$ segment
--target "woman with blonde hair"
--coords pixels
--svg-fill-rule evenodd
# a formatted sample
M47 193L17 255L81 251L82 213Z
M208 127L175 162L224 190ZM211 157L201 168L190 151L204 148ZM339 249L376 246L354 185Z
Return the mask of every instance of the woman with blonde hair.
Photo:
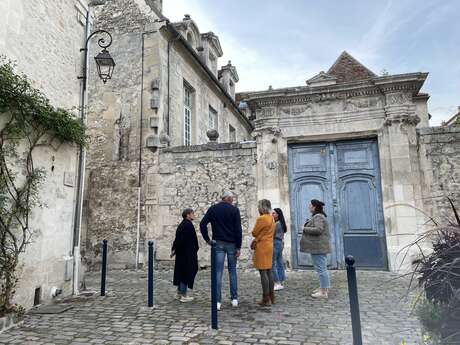
M252 232L254 239L251 244L251 248L255 251L253 259L255 268L259 270L263 294L262 300L257 303L262 306L269 306L275 302L274 289L274 284L272 272L273 240L275 229L275 223L272 215L271 214L271 205L270 201L266 199L263 199L258 202L258 210L260 215L257 219Z

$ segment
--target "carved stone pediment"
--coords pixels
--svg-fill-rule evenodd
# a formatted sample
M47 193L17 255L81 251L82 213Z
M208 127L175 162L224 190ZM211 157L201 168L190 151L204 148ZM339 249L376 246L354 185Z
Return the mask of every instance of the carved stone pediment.
M323 71L320 72L320 73L306 81L307 85L311 87L320 86L335 85L337 81L338 80L334 77L328 74Z

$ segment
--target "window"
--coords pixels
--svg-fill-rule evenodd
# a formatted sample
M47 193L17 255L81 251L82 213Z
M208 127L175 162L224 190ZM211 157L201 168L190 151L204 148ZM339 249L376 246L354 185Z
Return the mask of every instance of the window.
M234 97L235 95L235 85L232 81L231 79L229 82L229 90L228 90L231 96Z
M211 53L209 53L210 68L212 72L216 75L217 73L217 58Z
M230 125L229 126L229 141L232 142L236 142L236 131L234 127Z
M209 115L208 128L217 130L218 129L217 122L217 116L218 116L217 112L213 107L209 106Z
M190 32L188 32L187 35L187 42L194 48L195 48L195 44L193 34Z
M192 110L193 94L193 90L188 84L184 82L184 131L183 144L186 146L190 146L192 142L191 143L192 133Z

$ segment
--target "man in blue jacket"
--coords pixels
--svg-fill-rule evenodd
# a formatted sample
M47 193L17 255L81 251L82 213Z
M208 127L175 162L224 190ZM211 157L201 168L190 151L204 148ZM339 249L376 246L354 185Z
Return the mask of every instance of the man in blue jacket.
M233 307L238 307L237 282L237 273L236 269L237 259L239 257L242 241L242 236L241 219L239 209L232 205L234 198L233 192L227 191L222 194L222 200L218 203L210 207L203 218L200 223L200 231L205 241L209 244L210 240L208 233L207 225L211 222L212 232L212 239L216 241L216 259L217 281L217 309L220 310L221 306L221 298L222 276L224 267L225 257L227 254L227 259L229 275L230 285L231 302Z

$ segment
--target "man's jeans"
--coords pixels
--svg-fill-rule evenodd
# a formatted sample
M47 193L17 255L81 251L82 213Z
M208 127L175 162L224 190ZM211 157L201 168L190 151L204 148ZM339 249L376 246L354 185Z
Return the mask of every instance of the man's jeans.
M234 243L220 241L216 241L216 260L217 282L217 302L221 302L222 277L224 268L225 257L227 254L227 262L229 274L230 286L230 294L232 300L238 298L237 291L237 275L236 266L237 262L236 253L236 247Z

